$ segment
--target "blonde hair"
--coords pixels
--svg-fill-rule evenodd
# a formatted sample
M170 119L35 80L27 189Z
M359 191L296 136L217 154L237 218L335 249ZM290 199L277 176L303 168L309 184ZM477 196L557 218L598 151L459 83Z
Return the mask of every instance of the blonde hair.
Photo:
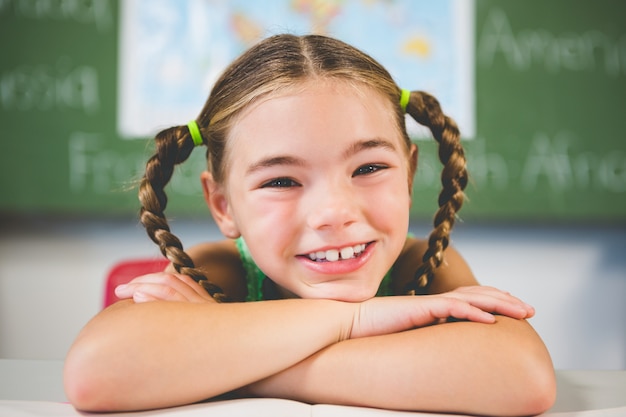
M329 37L317 35L298 36L285 34L265 39L248 50L231 64L217 81L196 121L207 149L208 167L216 182L223 182L227 175L226 141L236 117L251 104L266 96L279 93L311 79L330 79L368 86L389 99L395 110L395 119L408 151L411 145L405 126L404 112L400 107L401 91L385 68L368 55L341 41ZM428 127L439 144L439 157L444 166L442 173L442 190L439 196L439 208L435 216L434 229L429 238L429 245L414 279L406 287L406 293L423 292L432 279L434 271L443 261L443 253L449 242L449 236L457 212L461 207L467 182L464 153L460 143L458 130L455 123L443 114L436 99L426 93L413 91L405 111L418 122ZM187 125L182 125L163 130L155 136L156 152L147 163L145 174L140 185L139 196L142 205L140 219L151 238L180 273L189 275L204 286L211 295L220 302L226 299L222 290L209 282L184 251L180 240L171 233L164 212L168 200L164 188L170 179L175 165L184 162L195 146Z

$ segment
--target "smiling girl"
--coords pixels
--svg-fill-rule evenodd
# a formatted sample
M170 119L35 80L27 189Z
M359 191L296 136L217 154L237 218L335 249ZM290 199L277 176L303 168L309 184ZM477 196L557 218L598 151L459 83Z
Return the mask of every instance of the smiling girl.
M427 93L401 91L384 68L362 52L329 37L278 35L260 42L232 64L215 85L198 119L185 126L175 126L156 135L156 154L149 160L140 190L142 224L172 263L165 272L139 277L116 291L124 300L98 314L81 332L65 360L65 385L68 398L79 409L97 411L134 410L187 404L223 395L277 397L316 403L331 403L394 409L498 415L528 415L546 411L554 402L555 384L551 361L543 343L525 319L533 316L534 309L506 292L480 286L461 256L448 245L449 233L462 200L467 174L457 128ZM208 170L201 174L205 200L226 241L204 243L185 250L170 230L163 214L167 200L164 190L176 164L185 161L195 145L207 145ZM444 169L435 228L428 241L407 237L412 191L418 152L407 136L403 112L430 128L439 145Z

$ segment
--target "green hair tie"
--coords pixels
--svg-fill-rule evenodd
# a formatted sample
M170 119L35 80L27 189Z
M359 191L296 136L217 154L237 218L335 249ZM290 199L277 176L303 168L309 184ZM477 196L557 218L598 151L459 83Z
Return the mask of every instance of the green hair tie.
M203 145L203 140L197 123L194 119L187 124L187 125L195 146L199 146Z
M411 91L409 90L403 89L401 90L400 105L403 113L407 112L406 111L406 109L409 102Z

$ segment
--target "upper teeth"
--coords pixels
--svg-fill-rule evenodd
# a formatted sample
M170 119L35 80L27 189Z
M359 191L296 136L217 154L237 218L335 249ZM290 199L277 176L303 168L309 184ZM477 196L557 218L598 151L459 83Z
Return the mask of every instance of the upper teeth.
M342 258L343 260L352 258L364 251L366 244L358 244L358 245L346 247L339 249L332 249L324 251L319 251L311 253L308 255L311 260L325 260L331 262L337 261Z

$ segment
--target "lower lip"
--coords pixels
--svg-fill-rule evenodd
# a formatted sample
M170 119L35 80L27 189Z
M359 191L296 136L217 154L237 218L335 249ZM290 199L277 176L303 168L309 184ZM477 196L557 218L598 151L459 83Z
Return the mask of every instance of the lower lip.
M366 263L372 255L374 249L375 243L371 243L367 244L365 250L357 257L345 260L341 260L330 262L326 261L322 262L314 261L306 256L298 256L298 258L305 267L319 274L332 275L352 273L362 267Z

